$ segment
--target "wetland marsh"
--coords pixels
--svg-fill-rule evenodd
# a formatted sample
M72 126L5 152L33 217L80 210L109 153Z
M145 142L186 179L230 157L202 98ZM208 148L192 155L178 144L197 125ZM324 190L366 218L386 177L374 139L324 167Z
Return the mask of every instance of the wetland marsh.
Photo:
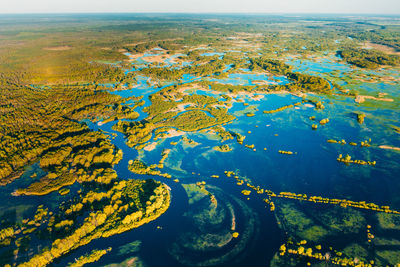
M400 263L400 147L400 57L395 53L380 49L378 44L400 49L399 17L310 17L230 15L219 17L215 15L109 15L94 15L96 20L83 16L52 16L53 26L42 24L40 16L32 18L38 30L28 34L23 18L0 17L0 59L0 197L0 266L336 266L395 266ZM367 41L378 45L364 48Z

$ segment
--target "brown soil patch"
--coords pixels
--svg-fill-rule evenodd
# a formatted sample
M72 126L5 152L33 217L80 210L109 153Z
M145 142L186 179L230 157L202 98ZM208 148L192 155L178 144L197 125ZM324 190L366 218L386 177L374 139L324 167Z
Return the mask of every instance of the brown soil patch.
M362 47L366 49L370 49L372 48L385 53L389 54L400 55L400 51L397 51L392 47L385 45L368 42L365 42Z
M144 60L151 63L164 63L165 59L169 58L170 56L171 55L166 55L162 54L164 55L157 55L153 56L143 57L143 61Z
M355 102L358 103L362 103L367 99L368 99L379 101L392 102L395 100L388 98L379 98L371 96L367 96L359 95L355 98Z
M43 48L44 50L55 51L63 51L72 49L72 47L70 46L57 46L55 47L47 47Z

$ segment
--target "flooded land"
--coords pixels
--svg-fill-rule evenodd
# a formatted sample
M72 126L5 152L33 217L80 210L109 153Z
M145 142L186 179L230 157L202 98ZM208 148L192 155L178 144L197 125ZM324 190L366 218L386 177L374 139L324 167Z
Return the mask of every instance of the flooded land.
M322 266L400 266L400 17L362 17L211 15L109 15L65 15L23 17L0 16L0 266Z

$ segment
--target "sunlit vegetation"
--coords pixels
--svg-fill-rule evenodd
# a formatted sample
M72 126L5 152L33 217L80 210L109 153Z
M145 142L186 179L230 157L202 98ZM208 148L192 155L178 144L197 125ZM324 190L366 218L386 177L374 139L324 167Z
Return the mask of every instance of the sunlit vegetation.
M12 198L33 199L33 205L45 198L58 203L35 206L31 213L18 212L19 219L14 222L0 221L0 266L44 266L59 263L59 259L97 239L102 239L131 230L157 218L169 208L170 194L167 186L153 180L120 180L114 168L122 159L122 151L112 144L117 134L90 130L114 121L112 129L125 135L127 145L140 153L127 164L134 178L149 175L171 178L170 174L162 172L165 163L170 164L174 159L168 157L182 146L185 151L199 145L192 136L198 132L212 135L222 142L233 139L247 148L256 151L255 144L244 144L245 136L227 129L227 125L237 118L228 112L237 103L243 103L246 120L267 119L276 115L256 117L258 109L243 99L259 100L271 94L287 93L303 97L303 101L262 112L269 114L293 108L304 103L314 104L316 116L309 116L314 130L329 122L328 118L320 120L325 103L329 103L329 113L336 98L355 96L356 79L384 82L386 78L349 66L345 62L366 69L400 65L399 56L373 49L360 49L360 42L379 44L399 49L398 26L358 23L347 17L332 21L318 18L300 23L295 18L250 18L227 17L225 22L208 20L203 17L196 19L179 18L183 23L168 15L168 22L159 23L158 18L119 18L112 23L101 18L92 23L83 19L57 18L48 25L35 19L32 25L0 23L0 186L7 185L23 175L29 165L37 166L37 170L11 185L14 190ZM381 266L398 264L400 258L399 253L390 249L399 245L399 240L379 237L382 231L398 234L400 212L390 207L340 195L335 199L336 190L328 197L289 192L275 192L252 184L252 180L231 171L225 171L238 187L238 197L228 197L225 192L202 181L183 186L188 196L189 210L184 214L197 230L179 235L169 252L180 264L192 266L209 266L239 258L256 226L254 213L240 199L259 198L264 206L273 213L288 241L279 248L280 257L286 260L281 266L331 264L346 266ZM326 59L358 72L339 75L339 70L323 73L301 72L287 63L297 59L313 61ZM129 88L136 95L142 78L153 91L148 100L137 97L124 98L110 92ZM80 266L98 261L108 250L91 249L79 254L71 266ZM354 142L330 139L328 143L354 146L340 147L373 153L375 145L368 140ZM340 246L340 252L324 245L330 241L337 242L341 234L352 237L362 232L362 242ZM225 83L224 78L234 79L231 74L266 75L268 79L250 80L248 84ZM147 152L160 144L177 147L162 150L159 160L147 165ZM155 53L154 47L173 64L140 60L141 55ZM340 154L337 160L342 163L375 166L376 161L356 160ZM250 134L249 142L258 137L258 130L242 129L237 131ZM213 150L224 152L232 151L231 145L219 143ZM217 184L218 172L210 169L205 175ZM235 215L244 215L246 225L237 227ZM364 113L351 113L361 125L366 117ZM219 256L199 261L207 251ZM134 109L144 106L145 119ZM279 150L280 155L293 155L297 152ZM167 141L163 138L181 136L181 140ZM215 55L201 55L206 51L222 52ZM372 212L375 222L367 224ZM174 182L179 183L184 179L174 177ZM371 123L376 117L371 110ZM337 164L340 168L352 169L344 165ZM391 126L397 133L400 127ZM201 177L197 169L194 177Z
M164 167L164 162L167 158L171 150L169 149L164 149L162 152L160 161L159 162L157 167L161 169Z
M69 265L69 267L80 267L86 265L84 264L92 263L97 261L108 252L111 251L111 246L110 248L102 250L93 250L90 254L84 255L80 257L74 262Z
M316 105L316 109L323 109L326 107L321 103L323 102L319 101L317 103L316 101L315 107Z
M70 191L71 190L67 188L63 188L61 189L57 192L61 195L67 195Z
M328 123L329 121L329 119L327 118L320 120L319 124L320 123L322 125L324 125Z
M290 242L292 243L284 244L282 245L279 250L280 251L279 256L283 257L288 254L304 257L314 260L324 262L328 262L335 265L346 266L373 266L374 262L365 261L365 262L361 260L357 257L351 258L347 257L341 252L336 250L332 251L330 249L323 251L319 251L322 249L316 249L312 247L306 246L304 245L308 243L304 239L304 242L296 243Z
M265 70L270 72L274 74L285 75L286 75L291 71L291 67L288 65L278 60L267 58L256 58L251 60L251 64L250 69L254 71L256 71L259 69Z
M112 127L113 129L122 132L126 135L128 147L129 146L138 148L140 144L147 142L152 137L152 133L161 129L176 129L187 132L199 131L203 129L221 125L229 122L235 119L234 115L229 114L227 108L220 106L213 106L220 102L214 97L199 95L182 95L179 91L183 86L169 86L149 97L153 104L143 109L149 116L144 120L138 122L126 121L120 121ZM179 98L179 105L188 105L183 112L179 113L176 109L178 108L178 102L170 100ZM221 128L218 128L218 132L222 132Z
M232 148L228 145L224 144L226 145L216 146L212 148L215 150L221 152L228 152L232 151Z
M371 226L366 224L365 220L362 213L348 207L364 210L369 210L377 212L378 219L382 228L387 229L399 229L398 224L400 212L395 210L391 210L389 206L381 206L363 201L360 202L342 199L333 199L287 192L283 192L276 194L269 190L260 188L252 185L249 179L245 177L240 177L231 171L225 171L226 177L234 177L239 186L245 183L249 190L243 190L247 195L252 190L259 194L266 194L267 198L263 200L270 206L270 210L276 213L280 224L286 232L290 234L289 241L281 246L279 253L280 257L292 257L289 255L294 255L311 258L314 261L331 262L332 264L344 266L375 266L375 260L367 260L367 253L363 259L363 254L359 247L352 248L346 247L343 251L335 250L331 247L323 247L318 242L333 234L360 233L365 226L366 240L369 244L377 237L372 233ZM330 204L336 206L332 209L327 209L323 211L318 209L317 217L306 214L300 208L294 208L298 205L307 205L306 202L313 203ZM392 257L396 257L395 252L391 250L385 251L377 251L378 258L385 254L387 260L392 264L397 263ZM297 204L290 202L283 202L278 199L287 199L298 200ZM276 210L273 198L277 198L278 204L278 209ZM307 245L307 240L311 242L314 246ZM295 238L300 241L294 243L293 238ZM378 263L377 266L382 265Z
M245 140L246 136L242 135L239 133L232 133L233 136L236 137L236 140L238 144L243 144L244 140Z
M50 248L44 249L20 266L44 266L52 262L63 255L98 238L103 238L118 234L140 226L158 217L168 208L170 200L170 196L166 186L153 180L140 181L138 180L116 182L107 192L97 192L89 191L82 199L83 204L77 203L82 206L78 211L74 211L66 214L67 218L74 218L80 213L87 210L90 207L97 207L90 212L85 212L86 216L81 225L76 221L74 221L70 233L60 238L53 234L53 230L57 233L56 229L61 227L70 226L71 222L52 223L52 219L48 221L49 226L44 231L49 233L53 241ZM38 224L47 223L42 218ZM58 215L56 221L65 216L61 214L61 217ZM102 205L92 205L101 201ZM100 256L96 252L95 257Z
M356 160L352 160L351 156L347 154L344 158L342 154L339 154L337 161L342 162L346 164L350 164L350 163L362 165L370 165L374 166L376 165L376 161L372 161Z
M12 72L20 74L22 79L28 83L38 83L45 84L85 82L94 82L99 83L119 81L123 79L124 75L122 70L104 62L110 60L120 60L127 59L124 55L114 50L105 50L89 44L82 40L65 40L71 38L64 34L61 38L67 42L76 43L68 49L47 49L48 44L55 41L49 41L52 37L43 35L38 39L29 40L17 46L10 45L6 51L2 50L2 61L0 65L0 72ZM3 40L8 44L11 40Z
M365 117L366 115L362 113L358 113L360 114L357 114L357 119L358 123L363 124L364 122Z
M267 111L263 111L264 114L269 114L274 113L285 110L286 109L293 108L293 107L301 105L301 102L298 102L296 103L284 106L281 107L276 109Z
M288 192L284 192L276 193L270 190L261 188L260 186L253 186L248 178L241 178L232 171L225 171L225 175L228 177L234 177L237 182L241 182L240 186L245 183L248 188L253 190L259 194L266 194L270 198L278 198L293 199L301 201L305 201L309 202L326 204L337 205L343 208L350 207L361 209L370 210L386 213L393 214L400 214L400 212L395 210L390 209L390 207L384 205L380 206L374 203L368 203L364 201L355 201L343 199L328 198L319 196L307 196L307 194L296 193Z
M221 84L221 83L204 80L203 81L196 83L204 87L209 87L211 90L219 92L231 93L248 92L256 91L257 86L251 85L247 86L243 85Z
M200 84L204 86L209 85L210 89L215 91L230 92L258 92L262 93L269 92L280 92L284 91L293 92L313 92L323 94L331 94L333 89L329 82L323 78L316 76L294 72L290 72L291 67L283 62L276 60L270 60L275 63L271 64L267 63L264 70L274 73L284 75L292 82L288 84L284 85L263 85L259 86L227 85L219 84L215 82L201 82ZM267 59L261 59L262 61Z
M69 252L89 243L94 239L107 237L127 231L157 218L168 208L170 199L169 192L166 186L153 180L140 181L135 180L116 182L107 189L99 187L93 191L87 191L79 197L61 205L54 213L49 211L42 205L38 207L36 212L31 219L24 219L22 224L17 224L11 227L0 230L0 243L14 247L14 253L24 252L34 234L44 239L50 241L50 247L39 250L37 254L32 256L26 263L22 263L21 266L45 266ZM79 258L74 266L81 266L85 263L93 262L101 257L105 251L93 251L93 253ZM84 220L77 220L77 216L83 217ZM21 247L21 240L25 240L25 244Z
M167 174L168 173L163 173L159 170L157 170L158 165L152 165L148 166L143 162L137 159L133 160L130 160L129 162L128 169L132 172L136 174L148 175L152 175L161 176L167 178L171 178L171 175Z
M396 55L389 55L379 51L370 49L364 49L349 48L338 51L338 55L342 57L344 60L350 64L352 64L362 68L368 68L373 69L383 65L387 65L394 66L400 64L400 57Z
M341 140L328 139L327 141L328 143L332 143L344 145L348 144L353 146L357 146L358 144L355 142L348 142L347 144L346 140L343 139ZM361 147L370 147L371 145L371 139L369 139L367 140L361 141L360 144Z
M233 139L235 134L231 132L226 130L226 129L221 126L216 126L211 128L210 129L210 130L216 132L217 135L221 138L221 142L225 142L224 141Z
M291 155L295 154L291 151L287 151L279 150L278 152L281 154Z
M147 68L142 69L139 73L143 75L163 80L177 80L183 77L181 76L189 73L198 76L208 76L214 74L219 74L226 68L223 60L210 58L212 59L207 62L207 64L196 65L180 68L182 69L173 69L157 67Z
M199 143L195 141L194 140L187 137L188 136L183 136L182 138L182 142L186 145L193 147L199 145Z
M249 190L242 190L242 192L241 193L246 196L250 195L251 191Z
M163 126L175 127L183 131L197 131L201 129L221 124L226 123L236 118L228 113L226 109L214 108L209 110L209 112L212 116L207 115L204 111L197 110L193 110L185 112L178 116L170 120L163 123Z
M126 135L127 139L126 143L127 143L128 146L133 147L137 145L142 144L146 142L151 139L152 133L152 131L154 128L153 124L149 123L130 121L118 121L113 127L113 129L122 132Z
M247 144L244 146L250 149L254 149L255 147L255 145L253 144L249 145Z
M10 238L14 236L15 232L13 227L9 227L0 230L0 244L7 245L9 245L11 241Z
M320 77L305 74L297 73L290 73L287 77L295 82L286 86L289 92L290 91L295 91L312 92L330 94L332 90L331 86L328 81Z
M32 87L19 85L3 79L1 84L2 88L3 105L0 116L1 123L0 148L0 178L1 185L21 176L23 166L40 160L40 166L50 173L26 190L19 191L15 194L46 194L76 181L81 182L97 180L102 180L98 175L104 174L103 182L109 182L116 177L106 175L113 173L110 168L121 159L121 152L112 145L102 132L91 132L85 124L77 122L83 119L97 120L101 118L106 119L112 117L116 119L128 117L136 113L130 107L123 108L122 104L127 101L118 96L109 94L103 88L91 85L77 86L57 86L39 89ZM97 166L100 170L95 170L92 166Z

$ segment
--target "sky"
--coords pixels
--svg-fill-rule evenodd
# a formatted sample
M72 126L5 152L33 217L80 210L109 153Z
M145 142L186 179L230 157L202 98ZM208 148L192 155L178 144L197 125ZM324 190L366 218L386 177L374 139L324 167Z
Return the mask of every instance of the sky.
M360 13L379 14L400 14L400 0L0 0L0 13L76 13L99 12L157 12L202 13L309 13L335 13L356 14Z

